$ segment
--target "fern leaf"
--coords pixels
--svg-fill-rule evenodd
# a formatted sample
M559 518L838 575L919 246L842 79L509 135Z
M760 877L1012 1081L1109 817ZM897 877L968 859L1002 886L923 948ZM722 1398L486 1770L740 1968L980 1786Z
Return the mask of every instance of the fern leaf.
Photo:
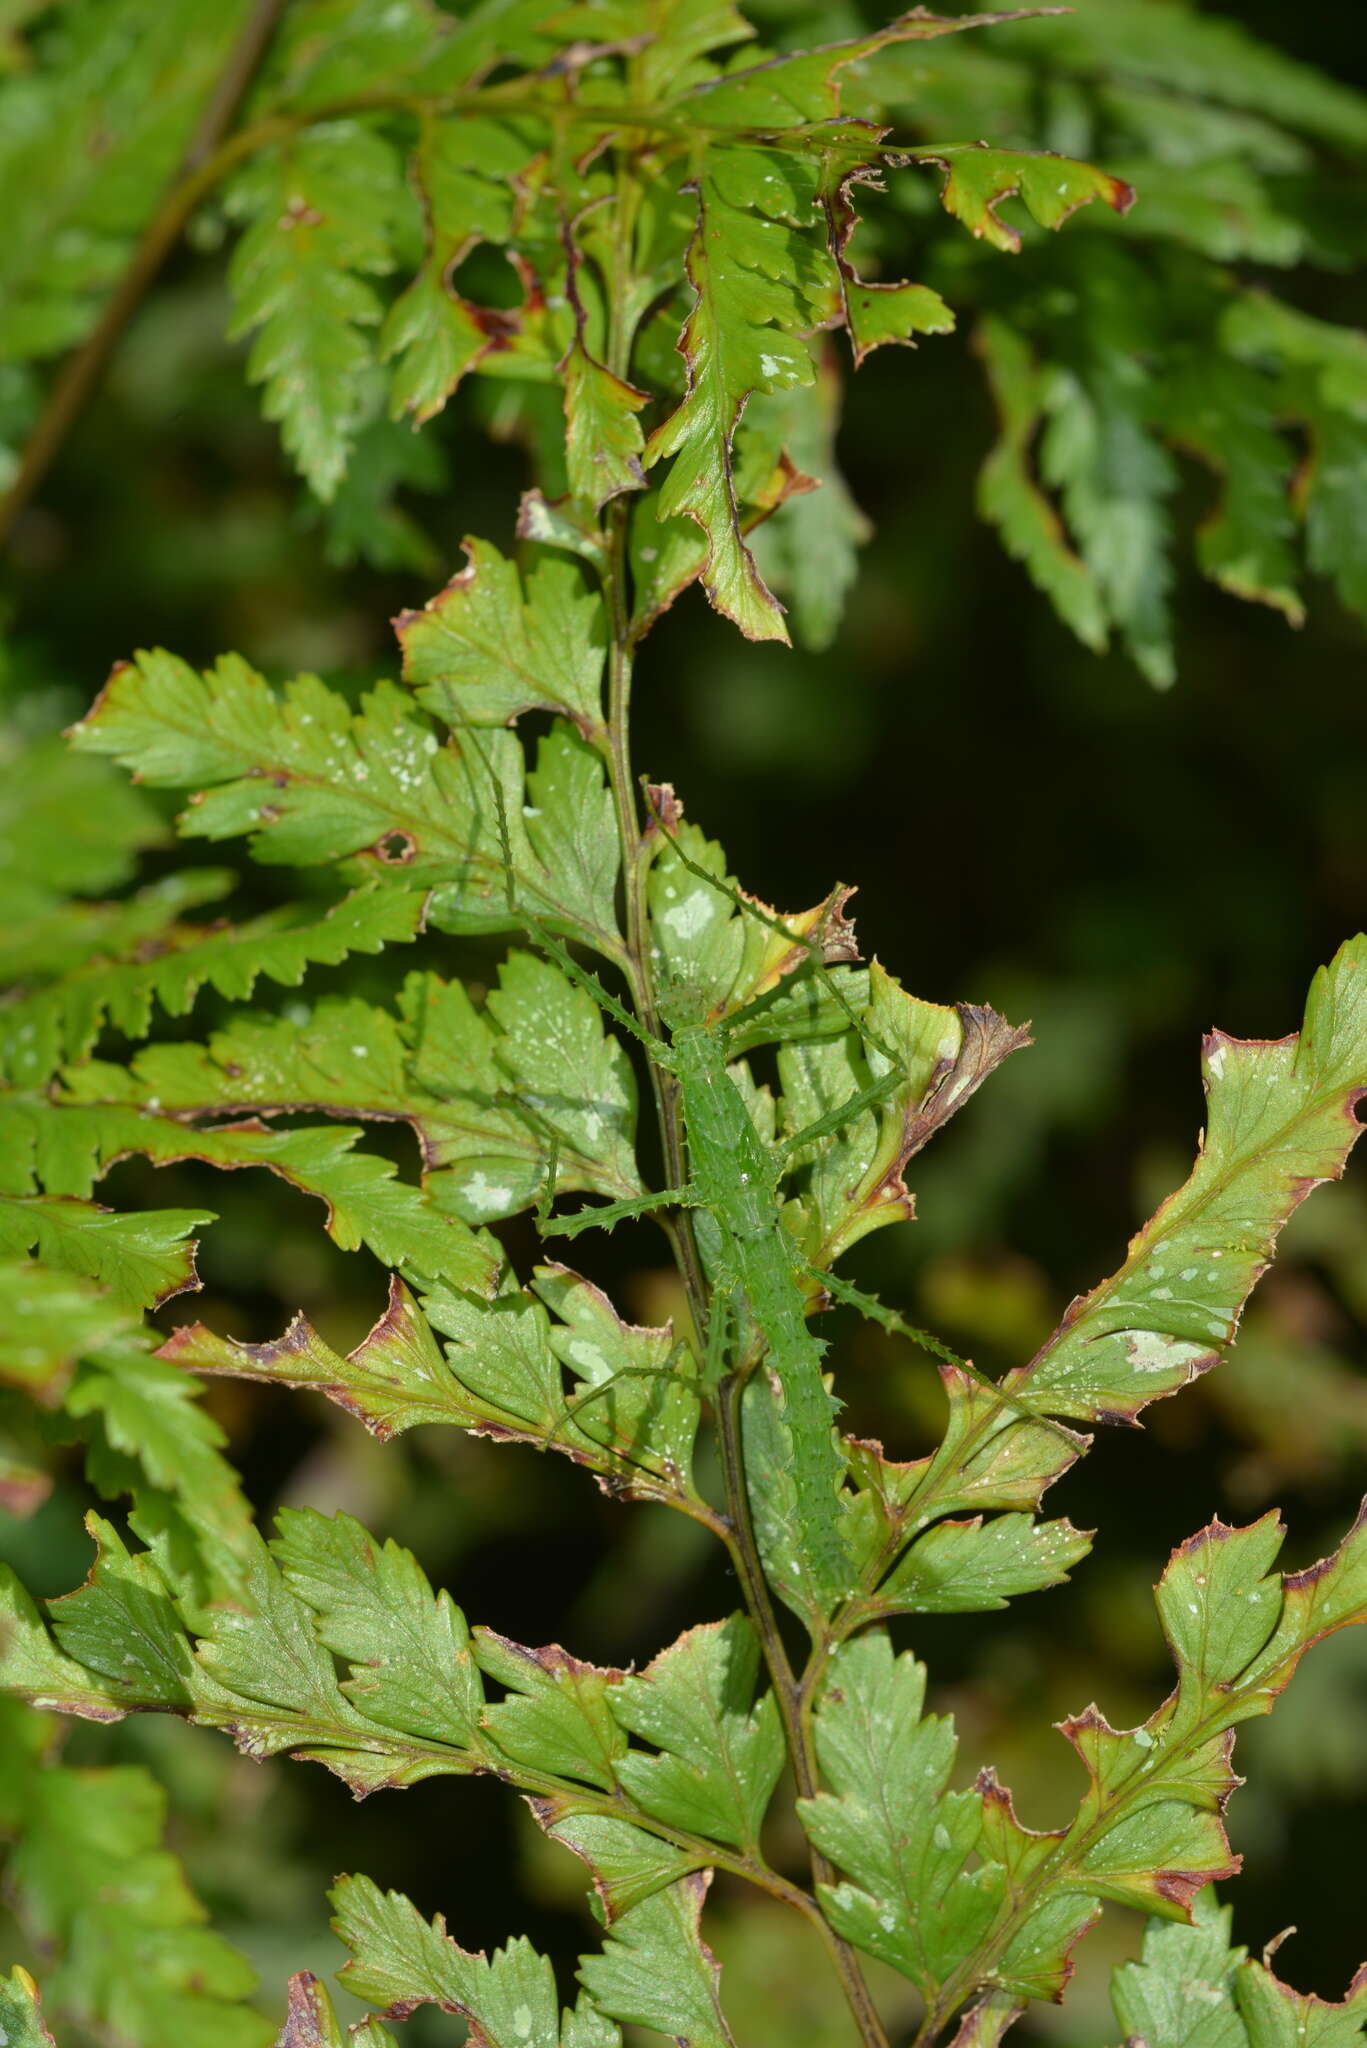
M1193 1174L1134 1239L1123 1267L1074 1306L1033 1362L1008 1380L1066 1416L1129 1416L1215 1365L1233 1339L1244 1302L1266 1265L1281 1226L1318 1181L1339 1177L1360 1129L1351 1108L1367 1087L1367 1015L1360 986L1367 963L1367 939L1347 943L1312 983L1301 1034L1279 1041L1239 1041L1215 1031L1203 1045L1209 1124Z
M597 1006L554 965L524 953L510 954L483 1008L478 1010L461 984L416 974L405 982L398 1016L355 999L328 998L305 1020L242 1017L201 1047L187 1043L149 1048L126 1069L101 1061L68 1071L66 1104L124 1104L188 1122L230 1113L318 1111L409 1123L422 1149L427 1193L442 1209L471 1223L489 1222L528 1207L548 1190L553 1165L555 1192L589 1191L622 1200L645 1192L634 1160L635 1080L620 1045L605 1033ZM138 1143L126 1118L115 1123L121 1142Z
M625 1728L657 1745L659 1756L630 1751L617 1763L617 1779L645 1812L669 1825L743 1846L753 1846L785 1756L776 1705L768 1693L755 1705L760 1646L749 1621L739 1614L722 1623L704 1625L690 1630L638 1675L628 1677L611 1692L612 1712Z
M453 287L452 275L478 243L506 244L513 228L514 183L536 152L537 141L510 125L484 117L457 116L441 120L426 118L410 167L426 218L427 244L423 265L386 315L378 343L381 360L394 362L389 401L394 418L411 412L415 426L424 424L442 409L464 376L490 356L536 349L533 332L508 314L472 305Z
M175 1295L198 1286L191 1232L212 1219L211 1211L151 1210L121 1215L92 1202L57 1194L0 1194L0 1258L33 1252L50 1267L99 1281L121 1303L134 1308L158 1306Z
M1057 228L1081 207L1098 198L1116 212L1124 214L1134 201L1134 190L1118 178L1087 164L1045 153L1036 154L998 150L979 142L914 151L915 160L940 167L946 174L940 197L945 210L963 223L976 236L1011 254L1021 247L1020 233L1002 219L997 209L1005 199L1018 195L1034 218L1042 227Z
M713 1519L691 1480L692 1447L699 1420L699 1391L689 1375L668 1364L673 1349L670 1330L641 1329L622 1322L598 1290L561 1267L538 1269L535 1295L508 1287L490 1304L444 1288L428 1295L424 1314L396 1278L386 1312L355 1350L343 1359L301 1317L272 1345L248 1345L222 1339L200 1325L185 1326L169 1339L160 1355L194 1371L314 1387L345 1408L382 1440L420 1422L439 1422L495 1437L554 1448L596 1471L610 1493L669 1500L704 1521ZM453 1340L443 1358L429 1324ZM567 1392L563 1380L566 1367L576 1376Z
M329 500L337 490L361 416L364 377L375 355L365 331L378 325L383 308L371 281L394 266L393 240L408 201L396 153L383 135L346 121L307 131L263 154L235 180L230 196L232 211L248 224L231 263L235 335L255 333L247 374L264 386L263 410L280 425L286 450L318 499Z
M425 1922L408 1899L395 1892L383 1893L366 1878L343 1878L330 1896L337 1910L333 1925L352 1954L340 1977L347 1988L394 2016L405 2016L416 2005L429 2003L470 2020L473 2038L489 2043L489 2048L513 2048L530 2041L552 2048L620 2048L620 2031L581 2006L579 2014L561 2016L551 1964L520 1938L488 1957L463 1950L447 1933L442 1917Z
M779 218L757 209L775 175L760 153L735 150L705 177L698 188L697 223L686 264L695 302L677 343L688 370L688 391L679 407L648 441L643 459L648 467L670 455L675 461L659 496L658 518L689 518L701 529L707 544L701 579L710 599L751 638L787 640L779 606L763 582L742 537L733 465L734 435L750 396L812 382L812 358L801 335L822 317L819 295L823 281L813 250ZM816 188L809 174L805 199L799 187L780 207L800 207L810 216Z
M1304 2043L1306 2048L1358 2048L1367 2030L1367 1978L1361 1970L1342 2003L1296 1993L1276 1977L1268 1964L1249 1960L1245 1949L1231 1945L1231 1913L1206 1892L1195 1902L1190 1926L1150 1922L1140 1959L1117 1968L1112 1979L1112 1997L1118 2020L1130 2038L1142 2038L1153 2048L1196 2048L1205 2039L1215 2048L1274 2048L1282 2041Z
M232 1467L222 1455L223 1433L199 1405L193 1381L151 1354L151 1339L137 1318L115 1298L74 1275L30 1260L22 1265L0 1262L0 1305L7 1333L0 1340L0 1379L50 1411L60 1408L84 1442L87 1478L106 1499L126 1494L135 1498L134 1525L146 1539L168 1543L180 1570L196 1579L204 1598L229 1596L239 1584L238 1560L250 1528L250 1514Z
M601 758L573 729L557 724L545 738L530 774L515 735L499 731L439 739L406 692L382 683L354 715L342 697L308 676L289 684L280 698L240 659L228 656L203 677L169 654L155 653L118 668L73 737L79 749L116 756L151 785L196 790L178 826L184 836L218 839L249 833L255 855L266 862L304 864L347 861L356 877L378 882L387 876L434 891L428 917L446 930L498 930L518 923L508 906L494 778L500 785L520 899L565 930L613 956L619 951L614 898L617 871L615 819Z
M14 211L0 259L0 360L51 356L83 339L128 262L131 248L182 156L245 16L243 0L206 10L185 0L111 0L106 5L68 9L56 24L43 24L41 63L25 62L17 80L7 81L8 118L0 127L0 181L7 190L28 189L32 203Z
M36 1983L22 1967L17 1964L8 1976L0 1976L0 2030L10 2048L56 2048L55 2040L43 2023Z
M58 1765L36 1770L23 1741L0 1743L0 1808L6 1828L21 1831L7 1869L26 1927L58 1957L46 1980L49 2000L90 2028L152 2048L183 2048L190 2040L207 2048L267 2048L273 2029L247 2002L255 1979L245 1960L204 1923L208 1917L164 1843L166 1797L143 1769L127 1765L92 1769ZM0 1991L0 2022L6 2011L9 1987ZM31 2028L27 2040L40 2043L51 2038ZM0 1715L14 1711L0 1701Z
M604 743L601 692L607 639L602 605L585 590L577 570L563 562L545 561L523 582L516 567L486 541L465 540L466 567L419 611L403 613L395 623L404 656L404 679L416 689L420 702L451 726L510 724L526 710L541 709L573 719L585 738L600 746Z
M817 1751L829 1790L799 1805L811 1839L848 1877L821 1894L832 1922L850 1941L908 1975L944 2019L988 1984L1005 2000L1058 1997L1068 1976L1068 1953L1108 1898L1180 1919L1203 1886L1235 1870L1219 1815L1237 1783L1229 1763L1234 1725L1272 1708L1306 1650L1335 1629L1367 1620L1367 1518L1362 1516L1333 1557L1292 1578L1269 1573L1284 1531L1269 1515L1242 1531L1215 1523L1175 1551L1156 1595L1178 1674L1178 1687L1141 1728L1116 1732L1093 1707L1061 1726L1087 1771L1088 1787L1072 1825L1042 1835L1023 1829L991 1771L967 1791L948 1791L955 1742L949 1723L921 1718L925 1675L908 1654L896 1659L882 1635L863 1636L840 1650L816 1725Z
M1084 644L1097 653L1106 647L1109 621L1105 600L1095 572L1070 544L1058 511L1041 486L1031 465L1031 448L1044 416L1045 380L1022 338L1003 321L991 317L978 328L977 338L1000 421L1000 437L983 465L977 487L980 513L998 527L1005 550L1023 565L1026 572Z
M286 986L299 986L310 964L334 965L356 953L372 954L413 937L420 927L424 900L416 890L373 886L355 892L318 919L299 922L297 912L270 913L235 927L202 929L181 924L173 915L157 928L150 917L117 919L126 937L129 925L144 927L131 958L92 957L51 984L8 1004L0 1016L0 1072L19 1088L43 1085L63 1063L87 1057L105 1023L132 1039L148 1035L156 1000L171 1017L187 1015L203 987L210 986L229 999L247 1000L261 975ZM129 906L154 912L185 894L158 886L155 902ZM74 940L88 922L74 905L75 916L64 922L61 937ZM57 934L47 936L48 958Z
M632 1908L617 1920L600 1956L584 1958L580 1978L596 2005L614 2018L650 2028L692 2048L736 2048L719 2000L720 1966L701 1936L700 1915L710 1880L710 1871L687 1877Z
M0 830L6 850L0 897L5 912L5 948L15 943L17 926L64 916L68 897L115 889L132 878L141 852L166 844L168 832L153 802L105 763L80 757L59 737L30 741L11 728L0 728Z

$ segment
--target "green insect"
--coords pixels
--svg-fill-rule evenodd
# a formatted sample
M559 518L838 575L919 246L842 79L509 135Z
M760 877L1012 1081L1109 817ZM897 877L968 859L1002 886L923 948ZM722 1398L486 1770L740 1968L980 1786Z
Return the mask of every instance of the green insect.
M833 1602L852 1589L853 1569L841 1532L838 1490L844 1469L831 1431L837 1405L824 1387L820 1363L825 1347L807 1325L807 1300L798 1281L807 1264L777 1212L785 1159L761 1140L742 1094L727 1070L727 1029L717 1024L679 1024L668 1044L647 1035L614 1008L613 1015L646 1042L652 1058L678 1081L692 1179L686 1187L543 1222L545 1233L571 1235L667 1204L701 1208L712 1217L718 1243L714 1291L733 1316L745 1310L764 1341L766 1359L782 1391L784 1423L791 1438L796 1502L814 1585L822 1601ZM704 1379L720 1378L721 1359L710 1358ZM856 1112L854 1102L841 1112L841 1121ZM811 1142L815 1126L794 1142ZM877 1093L889 1093L895 1077Z
M748 1318L781 1391L797 1509L813 1591L824 1607L836 1605L854 1589L854 1570L841 1528L844 1466L832 1429L839 1404L825 1388L821 1367L825 1346L807 1324L811 1302L802 1278L814 1277L828 1293L956 1364L1000 1401L1037 1423L1042 1419L923 1331L915 1329L883 1304L809 1262L782 1220L780 1188L793 1162L806 1148L891 1096L904 1078L895 1054L863 1025L821 958L820 949L689 858L657 813L657 820L683 866L808 953L808 962L793 971L818 973L854 1032L887 1062L887 1071L777 1147L765 1144L729 1068L731 1040L771 999L765 994L722 1021L696 1021L685 990L669 992L661 1005L670 1040L649 1033L536 917L516 904L502 790L495 786L511 913L559 965L677 1082L690 1170L688 1185L555 1218L548 1213L556 1172L553 1158L540 1217L542 1234L571 1236L672 1205L706 1211L714 1227L713 1304L702 1383L704 1392L715 1393L727 1369L727 1333ZM608 1389L609 1381L567 1408L566 1417Z

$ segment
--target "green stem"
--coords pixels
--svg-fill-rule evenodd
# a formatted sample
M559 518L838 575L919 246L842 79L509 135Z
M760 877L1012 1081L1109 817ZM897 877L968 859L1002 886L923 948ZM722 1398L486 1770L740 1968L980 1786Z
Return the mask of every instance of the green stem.
M602 584L609 615L608 696L609 777L615 806L624 882L624 918L629 981L636 1010L646 1030L658 1038L661 1026L649 948L648 886L649 854L641 829L630 747L630 718L634 647L630 613L628 545L630 506L621 496L606 508L607 552ZM607 368L622 380L628 379L636 326L629 310L634 298L634 240L640 201L639 179L633 168L619 159L610 240L610 274L604 278L607 324L605 355ZM688 1177L678 1091L673 1078L651 1062L650 1070L662 1145L665 1186L680 1187ZM684 1280L698 1343L706 1342L708 1296L690 1215L684 1210L662 1218Z
M628 594L628 502L620 497L608 509L604 590L609 612L609 771L615 802L625 884L625 922L631 989L641 1021L655 1037L661 1031L650 951L647 892L649 852L641 832L630 750L630 694L634 651ZM760 1645L781 1717L799 1796L810 1797L819 1789L809 1715L783 1642L755 1536L744 1467L741 1408L745 1374L732 1372L717 1389L716 1412L726 1506L727 1544ZM607 366L618 377L629 377L633 328L628 312L633 271L632 249L639 196L638 174L623 162L619 167L611 246L611 275L606 278ZM806 1893L801 1893L833 1960L863 2048L889 2048L857 1955ZM667 1186L682 1186L688 1178L682 1115L674 1078L651 1065L660 1124ZM671 1219L671 1232L699 1340L707 1341L708 1293L688 1210ZM835 1875L830 1865L814 1849L811 1862L815 1881L828 1883Z
M790 1762L799 1798L812 1798L820 1789L811 1728L810 1709L783 1645L755 1534L744 1470L742 1426L743 1377L735 1372L724 1381L718 1395L718 1429L729 1518L733 1533L730 1549L753 1623L758 1633L784 1730ZM821 1915L827 1943L863 2048L888 2048L888 2041L856 1952ZM822 1853L812 1847L811 1864L814 1885L833 1883L837 1873Z
M177 179L146 227L123 274L90 335L66 363L52 387L10 487L0 499L0 546L4 546L17 520L47 474L67 436L102 375L128 323L198 205L235 164L294 126L291 122L263 121L222 142L262 61L287 0L256 0L185 152Z

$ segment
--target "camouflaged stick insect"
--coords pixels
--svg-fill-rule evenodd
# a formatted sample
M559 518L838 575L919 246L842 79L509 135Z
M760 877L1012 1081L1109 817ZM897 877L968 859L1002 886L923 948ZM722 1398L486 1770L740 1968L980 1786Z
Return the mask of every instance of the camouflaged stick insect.
M678 1084L692 1178L685 1187L591 1208L565 1219L549 1216L551 1177L538 1210L542 1235L572 1235L671 1206L701 1208L710 1215L720 1240L715 1293L731 1310L743 1302L765 1346L764 1357L783 1394L783 1418L792 1442L794 1487L813 1585L824 1604L835 1605L852 1589L852 1569L840 1529L843 1462L832 1429L839 1404L825 1388L821 1362L826 1346L808 1327L810 1305L800 1277L811 1274L839 1298L954 1363L1002 1404L1037 1422L1041 1419L944 1346L843 1281L836 1282L804 1258L780 1215L780 1185L792 1159L808 1145L893 1093L902 1075L894 1052L863 1027L841 989L830 979L818 945L800 940L783 924L688 859L656 811L654 815L682 862L805 951L852 1027L889 1062L889 1071L774 1149L765 1144L728 1069L728 1037L768 1002L766 995L714 1024L691 1017L687 991L668 991L660 1007L672 1035L668 1043L646 1030L515 896L510 839L501 790L491 775L504 860L509 912ZM709 1341L703 1373L703 1391L715 1394L726 1369L725 1345ZM609 1390L610 1380L581 1398L588 1401Z
M782 1390L784 1422L792 1442L794 1485L808 1568L822 1602L834 1606L853 1588L853 1568L840 1528L839 1489L845 1470L832 1430L837 1404L825 1387L820 1363L826 1346L807 1326L807 1302L797 1279L803 1263L778 1213L783 1160L761 1140L742 1095L727 1071L726 1026L691 1020L681 991L665 1010L669 1042L648 1031L542 922L517 902L510 837L502 791L490 769L510 914L625 1031L643 1045L657 1066L673 1075L679 1087L692 1178L688 1185L542 1222L543 1235L570 1235L670 1206L697 1207L710 1213L721 1241L714 1294L743 1299L765 1344L765 1357ZM713 1393L725 1372L723 1347L710 1343L704 1386ZM879 1097L896 1087L895 1072L876 1085ZM845 1114L854 1114L870 1092L853 1098Z
M646 803L653 820L682 866L732 903L743 915L750 915L807 953L807 966L821 981L859 1039L888 1061L891 1071L785 1140L777 1150L780 1160L791 1159L820 1137L840 1129L855 1116L885 1100L900 1080L898 1055L860 1018L831 974L820 941L793 932L778 916L690 857L665 819L660 790L642 778ZM873 1295L802 1256L789 1235L788 1240L800 1270L817 1281L825 1294L850 1306L894 1335L899 1335L964 1374L999 1404L1030 1424L1044 1427L1076 1447L1077 1436L1027 1402L1009 1393L929 1331L915 1325ZM766 998L761 997L728 1019L733 1025L758 1012ZM832 900L847 892L837 889Z

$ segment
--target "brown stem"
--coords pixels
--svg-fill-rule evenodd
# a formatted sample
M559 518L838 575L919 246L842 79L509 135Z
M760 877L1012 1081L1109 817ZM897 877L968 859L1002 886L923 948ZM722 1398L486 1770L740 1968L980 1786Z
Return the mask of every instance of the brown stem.
M265 54L287 0L256 0L183 156L176 177L142 235L123 274L91 333L60 371L25 449L13 482L0 501L0 546L6 542L17 520L47 474L66 437L102 375L128 323L197 206L235 161L273 138L271 122L258 123L238 139L247 145L238 151L220 145ZM289 132L293 123L274 123L276 132Z

